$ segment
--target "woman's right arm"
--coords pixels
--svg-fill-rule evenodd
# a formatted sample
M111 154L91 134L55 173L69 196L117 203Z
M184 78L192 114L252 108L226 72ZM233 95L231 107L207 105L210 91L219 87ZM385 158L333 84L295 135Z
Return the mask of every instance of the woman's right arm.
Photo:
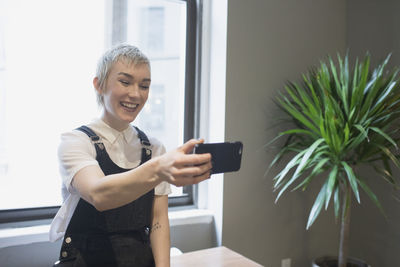
M164 181L177 186L183 186L192 184L196 184L210 177L211 163L211 154L188 154L193 150L194 146L202 141L192 139L180 147L175 150L154 158L136 168L126 172L106 176L98 165L94 165L86 166L77 172L72 179L72 185L79 193L81 197L94 206L97 210L102 211L122 206L135 200L155 187L160 183Z

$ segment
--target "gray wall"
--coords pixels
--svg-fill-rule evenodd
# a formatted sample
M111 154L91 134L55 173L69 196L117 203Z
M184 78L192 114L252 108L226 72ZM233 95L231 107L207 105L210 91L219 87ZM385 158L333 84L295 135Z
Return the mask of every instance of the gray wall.
M336 252L337 234L333 231L326 231L325 226L336 227L330 217L331 212L325 213L317 222L310 231L305 231L306 221L312 204L305 193L297 192L285 194L275 206L274 201L276 195L272 191L272 173L264 177L264 173L276 152L274 148L264 149L263 145L269 142L277 132L276 128L270 128L276 123L278 114L272 100L277 90L281 89L287 80L298 80L308 67L318 63L320 59L327 55L345 51L346 21L346 2L342 0L321 1L317 0L294 0L274 1L256 0L250 1L228 0L226 99L226 140L241 140L245 146L241 172L225 175L224 186L223 233L222 244L227 246L267 266L281 266L281 259L292 258L292 266L307 266L311 257Z
M338 52L345 52L349 47L351 55L361 57L369 50L372 55L372 63L376 63L386 56L388 52L393 51L392 65L400 65L400 32L398 27L400 18L397 14L400 6L399 1L365 0L305 0L301 1L291 0L278 1L270 0L254 0L250 1L228 0L227 68L226 81L226 140L242 140L245 145L241 172L224 175L223 244L267 266L281 266L281 259L292 258L292 266L309 266L312 258L323 255L337 255L339 226L335 224L331 208L321 215L309 231L305 231L306 220L317 192L317 184L306 193L300 192L288 193L281 198L278 203L274 204L276 194L272 192L272 182L273 172L264 177L264 173L276 152L275 148L264 149L263 145L270 141L279 129L273 127L279 114L271 100L287 80L299 80L301 74L328 54L334 55ZM387 222L366 196L362 194L362 206L354 206L352 215L350 255L364 259L373 266L385 267L396 266L400 263L400 233L398 229L400 224L400 204L393 199L391 189L382 182L377 182L370 170L366 169L362 172L379 196L388 214Z
M400 17L398 14L400 10L400 1L392 0L349 0L347 3L347 18L348 22L347 27L347 44L351 53L359 57L363 57L368 50L371 53L372 61L375 64L387 56L392 51L392 65L400 63L400 33L399 29L400 21Z
M393 195L399 196L400 192L394 192L391 187L375 175L370 174L374 172L368 169L364 169L362 174L367 180L381 202L384 209L387 215L387 221L382 215L366 195L362 195L362 205L353 208L351 227L351 248L352 253L364 259L373 266L399 266L400 262L400 202L394 199ZM362 57L368 50L371 54L372 61L375 65L388 55L392 51L391 66L400 66L400 17L398 14L400 10L400 1L390 0L352 0L347 3L348 11L348 28L347 35L348 45L354 55ZM400 178L400 172L396 172L396 176Z

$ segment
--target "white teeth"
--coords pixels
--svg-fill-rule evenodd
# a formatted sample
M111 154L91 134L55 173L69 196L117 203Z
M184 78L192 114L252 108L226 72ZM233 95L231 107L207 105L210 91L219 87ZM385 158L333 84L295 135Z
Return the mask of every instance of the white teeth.
M128 108L135 108L139 105L137 104L123 102L121 102L121 105Z

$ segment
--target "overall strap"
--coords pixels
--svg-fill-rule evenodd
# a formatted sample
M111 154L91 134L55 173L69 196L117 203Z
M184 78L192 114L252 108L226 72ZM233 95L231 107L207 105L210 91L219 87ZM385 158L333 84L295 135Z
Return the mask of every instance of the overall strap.
M98 155L104 150L104 144L100 141L100 137L91 129L88 127L84 125L82 125L82 126L76 129L77 130L81 131L87 134L90 139L95 146L96 151Z
M151 144L146 134L137 127L133 126L137 132L138 134L138 138L139 138L142 145L141 161L140 165L147 161L151 159L152 155ZM86 133L94 144L96 149L97 154L103 152L104 148L104 144L100 141L100 137L91 129L84 125L76 129Z
M82 125L82 126L76 129L77 130L79 130L85 133L93 140L92 137L93 137L98 140L99 140L99 137L88 127L84 125Z
M142 153L141 164L151 159L152 153L151 149L150 148L151 145L148 138L146 134L137 127L135 126L133 126L136 130L138 134L138 136L142 145Z

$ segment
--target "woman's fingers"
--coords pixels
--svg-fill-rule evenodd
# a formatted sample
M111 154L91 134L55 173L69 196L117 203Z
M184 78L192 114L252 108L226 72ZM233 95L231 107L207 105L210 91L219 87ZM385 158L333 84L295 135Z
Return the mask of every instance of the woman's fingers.
M175 162L176 167L182 167L187 166L200 165L205 164L211 161L211 154L207 153L203 154L185 154L176 159Z
M210 177L212 165L211 160L211 153L199 154L191 154L196 144L204 143L204 140L191 139L176 150L165 154L158 159L159 167L159 175L166 181L176 186L183 186L192 184L196 184Z
M212 167L211 162L208 162L208 163L200 165L187 167L182 168L178 168L174 170L173 175L175 177L182 177L187 178L200 176L210 171Z
M211 174L210 171L207 172L198 176L192 177L183 177L181 176L177 177L173 177L171 182L170 183L174 185L179 187L188 185L197 184L209 178Z
M188 166L181 168L176 168L173 173L172 175L173 179L172 183L176 186L182 186L196 184L209 178L210 178L212 165L210 161L206 163L201 165L193 166Z
M204 139L198 139L200 140L195 139L191 139L185 143L180 147L177 149L182 151L186 154L191 153L196 145L204 142Z

